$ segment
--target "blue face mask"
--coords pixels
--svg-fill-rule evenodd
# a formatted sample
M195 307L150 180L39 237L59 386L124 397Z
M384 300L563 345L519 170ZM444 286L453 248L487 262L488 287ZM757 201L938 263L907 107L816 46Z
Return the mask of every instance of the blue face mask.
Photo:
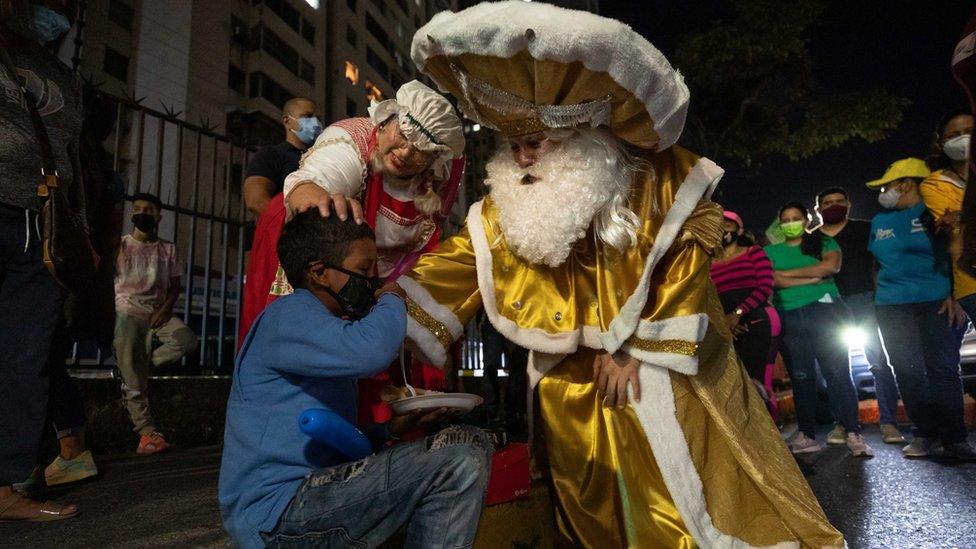
M297 118L291 117L297 121L299 126L299 130L290 130L306 145L311 145L322 132L322 126L317 117L307 117Z
M26 27L31 34L32 38L42 45L45 45L57 39L70 30L71 24L69 20L63 15L42 5L35 4L31 4L31 17Z

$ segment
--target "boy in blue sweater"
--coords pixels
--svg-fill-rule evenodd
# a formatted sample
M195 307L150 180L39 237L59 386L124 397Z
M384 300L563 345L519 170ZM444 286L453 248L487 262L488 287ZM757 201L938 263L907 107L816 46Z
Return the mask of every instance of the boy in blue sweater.
M377 291L375 238L368 226L311 211L300 214L286 224L278 245L278 256L295 293L275 301L256 319L237 357L228 407L218 497L224 525L239 547L294 545L375 547L406 524L408 547L471 547L476 531L486 489L490 445L479 430L452 426L421 441L385 447L396 436L444 417L440 411L420 416L398 416L387 424L362 427L378 454L351 463L325 444L310 439L298 429L298 416L308 408L327 408L354 424L356 419L357 378L372 376L388 367L405 339L406 313L402 296L383 290L377 301L373 293Z

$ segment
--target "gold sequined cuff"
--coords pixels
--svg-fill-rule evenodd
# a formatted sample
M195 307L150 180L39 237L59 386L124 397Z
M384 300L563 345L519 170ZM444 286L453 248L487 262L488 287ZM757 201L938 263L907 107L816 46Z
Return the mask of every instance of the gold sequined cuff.
M678 354L693 357L697 355L699 348L699 344L692 341L673 339L653 340L642 339L632 335L625 343L635 349L647 352L661 352Z
M437 320L410 298L405 299L408 314L418 323L433 334L445 349L449 349L455 338L447 327Z

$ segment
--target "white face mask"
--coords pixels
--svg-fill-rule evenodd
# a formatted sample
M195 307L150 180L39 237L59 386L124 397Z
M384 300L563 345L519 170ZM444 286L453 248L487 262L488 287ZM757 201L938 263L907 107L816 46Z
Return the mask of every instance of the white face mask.
M896 189L893 188L879 194L878 201L881 206L886 209L895 209L899 200L902 194Z
M961 135L948 140L943 143L943 151L951 160L958 161L962 161L967 159L969 155L970 139L970 135Z

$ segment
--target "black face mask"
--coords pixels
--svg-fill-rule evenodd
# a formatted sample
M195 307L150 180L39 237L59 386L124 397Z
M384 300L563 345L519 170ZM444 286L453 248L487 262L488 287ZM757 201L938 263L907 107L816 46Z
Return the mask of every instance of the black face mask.
M735 232L725 231L724 230L722 239L723 245L728 246L737 241L739 235Z
M330 288L325 288L326 292L335 298L343 312L352 319L357 320L367 316L376 303L375 293L382 287L382 280L378 277L369 277L337 266L325 264L327 267L346 274L350 277L337 293Z
M156 229L156 218L153 214L145 213L138 213L133 215L131 219L134 226L142 232L149 235L154 234Z

